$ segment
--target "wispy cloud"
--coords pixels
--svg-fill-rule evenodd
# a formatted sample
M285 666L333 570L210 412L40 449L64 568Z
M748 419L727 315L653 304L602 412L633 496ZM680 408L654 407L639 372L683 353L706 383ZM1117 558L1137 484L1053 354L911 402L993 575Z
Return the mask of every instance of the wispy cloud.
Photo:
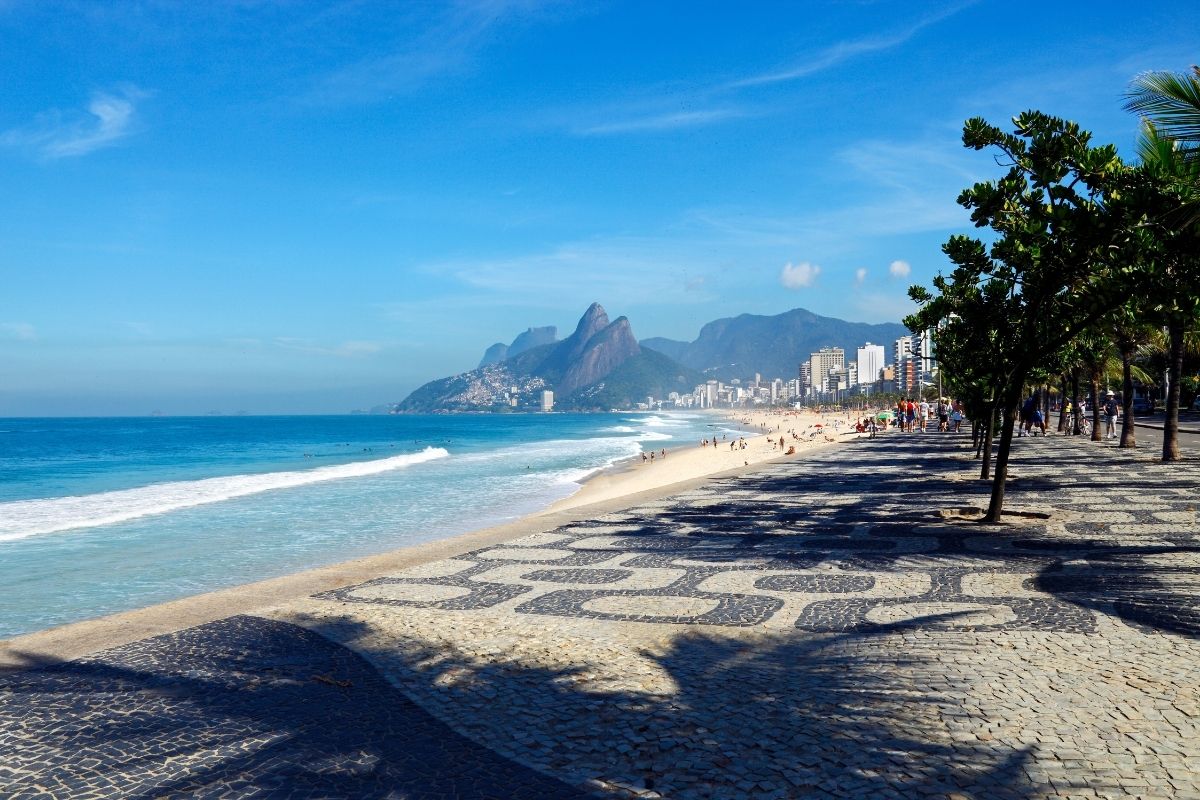
M742 109L725 108L698 111L665 113L579 126L575 133L587 136L668 130L701 126L735 118L749 116L748 111Z
M487 0L476 2L450 4L406 39L398 38L387 52L370 55L326 74L315 83L302 99L310 104L325 106L376 102L391 96L411 93L442 77L470 71L481 52L499 33L506 24L536 17L546 4L537 0ZM405 33L422 24L423 17L414 17L405 27Z
M891 49L905 43L922 30L947 18L975 3L971 2L956 4L924 17L904 28L889 34L864 37L840 42L824 49L791 66L778 70L732 81L726 84L724 88L735 89L792 81L819 73L857 56Z
M23 341L33 341L37 339L37 335L35 327L31 324L27 322L5 322L0 324L0 330L4 331L8 337Z
M889 272L891 276L898 278L907 278L911 272L911 266L908 262L901 260L894 260L889 265Z
M855 286L861 286L865 283L868 276L868 270L865 268L858 268L855 272Z
M889 34L864 37L837 43L787 68L716 83L696 85L684 89L676 82L646 90L641 95L625 101L567 110L550 116L551 124L581 136L595 136L651 133L706 126L769 113L762 107L749 105L744 96L745 92L756 87L793 81L825 71L857 56L886 50L902 45L922 30L952 16L978 0L970 0L925 16L904 28Z
M130 85L115 92L94 92L85 112L54 110L41 114L30 124L0 133L0 145L31 150L43 158L54 159L84 155L114 145L135 131L137 104L147 93Z

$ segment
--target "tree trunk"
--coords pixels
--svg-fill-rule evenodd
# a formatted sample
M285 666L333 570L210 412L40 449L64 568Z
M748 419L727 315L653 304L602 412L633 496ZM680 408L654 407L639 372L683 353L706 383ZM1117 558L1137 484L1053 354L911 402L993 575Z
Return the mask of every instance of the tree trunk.
M1048 426L1050 419L1050 387L1049 383L1045 383L1042 388L1041 402L1043 415L1042 417L1045 424Z
M991 480L991 464L994 422L995 410L994 406L990 406L987 411L986 420L984 427L982 457L981 480Z
M982 453L983 441L983 433L982 426L973 420L971 424L972 434L972 445L975 449L975 458L980 458Z
M1103 437L1100 421L1100 398L1099 393L1101 373L1101 369L1099 363L1092 362L1090 369L1090 375L1091 393L1093 400L1091 405L1092 425L1092 431L1091 440L1097 442L1102 441Z
M1168 333L1170 346L1168 363L1170 379L1170 383L1166 399L1166 416L1164 421L1162 458L1163 462L1180 460L1178 437L1179 412L1184 343L1184 326L1181 322L1173 320L1168 324Z
M1081 417L1078 400L1079 396L1079 371L1076 369L1072 371L1072 398L1073 412L1071 418L1071 435L1081 435L1081 430L1080 423Z
M1067 399L1068 379L1065 373L1061 376L1060 393L1060 413L1058 425L1058 433L1062 434L1067 430L1068 416L1066 412L1067 404Z
M990 501L988 511L982 522L997 523L1001 521L1005 490L1008 462L1016 417L1016 408L1005 408L1001 411L1003 423L999 448L997 453Z
M1134 391L1131 371L1134 349L1132 342L1122 341L1120 345L1123 371L1122 380L1122 428L1120 442L1120 448L1136 448L1135 428L1132 409Z

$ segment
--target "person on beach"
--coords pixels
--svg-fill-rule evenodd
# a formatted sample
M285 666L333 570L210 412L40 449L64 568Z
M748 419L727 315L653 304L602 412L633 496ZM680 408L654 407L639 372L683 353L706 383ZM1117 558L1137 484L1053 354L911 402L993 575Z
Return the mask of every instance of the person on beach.
M1106 394L1106 399L1103 408L1103 412L1106 424L1106 438L1117 438L1117 433L1116 425L1119 412L1119 407L1116 401L1114 392L1110 390Z

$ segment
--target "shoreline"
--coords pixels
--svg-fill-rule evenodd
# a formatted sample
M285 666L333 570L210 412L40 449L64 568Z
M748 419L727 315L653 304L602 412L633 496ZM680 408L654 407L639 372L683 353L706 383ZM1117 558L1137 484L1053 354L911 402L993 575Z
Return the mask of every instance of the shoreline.
M757 473L777 462L801 458L808 452L837 445L844 437L807 436L818 421L830 425L836 415L820 415L810 412L765 413L761 411L739 414L725 411L721 415L730 425L746 427L746 448L725 449L726 441L704 447L697 443L668 452L667 460L622 462L586 478L577 493L511 521L434 540L271 578L255 581L0 639L0 670L27 668L34 664L71 660L87 654L228 617L271 608L297 598L364 581L421 564L449 558L483 547L549 530L574 521L618 511L683 492L721 478ZM777 447L780 433L797 448L791 456ZM789 428L800 432L803 440L792 439Z
M845 423L847 414L820 414L806 410L772 410L718 411L714 417L724 420L730 427L742 427L745 447L738 441L723 440L704 445L699 442L676 444L662 459L663 447L644 447L643 454L656 453L655 460L644 460L636 456L590 475L580 483L581 489L532 515L537 516L576 508L723 472L736 473L776 459L796 459L816 449L833 446L843 441L846 425L839 431L834 428L835 420ZM789 447L795 447L793 455L786 455ZM778 445L781 436L784 442L782 450Z

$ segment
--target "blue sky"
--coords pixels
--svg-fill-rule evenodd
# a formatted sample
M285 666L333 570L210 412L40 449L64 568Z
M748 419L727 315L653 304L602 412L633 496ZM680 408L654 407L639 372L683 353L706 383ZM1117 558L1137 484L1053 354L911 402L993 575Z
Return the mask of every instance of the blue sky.
M953 200L962 187L1000 173L989 155L965 151L959 142L962 120L979 114L999 124L1028 107L1071 118L1130 154L1137 123L1119 107L1128 80L1145 69L1183 69L1200 60L1200 3L1159 1L1133 13L1119 2L540 3L536 2L424 3L69 3L0 1L0 411L0 415L247 412L335 413L401 398L426 380L474 367L486 346L536 324L569 330L590 301L630 317L636 335L693 339L704 322L741 313L775 314L796 307L855 321L898 321L908 308L904 289L946 267L939 245L970 225Z

